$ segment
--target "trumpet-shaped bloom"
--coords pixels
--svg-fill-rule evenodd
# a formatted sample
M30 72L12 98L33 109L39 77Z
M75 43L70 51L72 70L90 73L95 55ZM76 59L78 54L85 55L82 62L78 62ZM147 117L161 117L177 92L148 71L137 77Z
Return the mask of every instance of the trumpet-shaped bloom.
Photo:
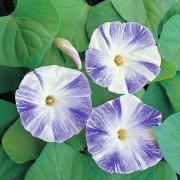
M86 53L86 67L87 71L92 79L98 84L104 87L108 87L109 91L122 94L131 93L137 92L139 90L149 81L153 80L159 73L161 60L155 41L149 29L137 23L133 22L124 23L116 22L109 22L102 25L94 31L90 43L89 47Z
M77 134L84 128L92 108L90 94L91 96L91 91L87 80L84 74L76 70L71 69L57 66L53 65L39 68L27 74L22 81L19 88L16 92L16 103L18 111L23 125L26 130L30 132L34 136L49 142L62 142L73 136L75 134Z
M159 148L157 144L154 136L150 128L152 126L159 125L161 121L161 115L159 111L141 102L136 96L130 95L124 95L117 99L108 102L94 109L91 113L86 125L87 140L88 150L92 155L93 158L100 167L104 170L110 173L130 173L139 170L143 170L156 164L161 160L162 156Z

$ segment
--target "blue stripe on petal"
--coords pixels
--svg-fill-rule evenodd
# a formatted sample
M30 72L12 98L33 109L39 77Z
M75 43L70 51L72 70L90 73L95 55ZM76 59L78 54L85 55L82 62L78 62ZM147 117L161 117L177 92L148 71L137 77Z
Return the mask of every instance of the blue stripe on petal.
M89 144L96 144L96 146L92 146L88 148L89 152L93 153L93 154L103 149L104 143L106 143L105 138L107 135L108 137L108 133L105 129L101 128L95 128L88 126L90 127L86 128L86 134L87 134L86 138Z
M106 52L102 52L97 49L93 48L89 48L87 52L86 50L86 65L87 69L90 68L95 68L104 66L106 66L102 64L102 61L106 58L108 58L108 54L107 56Z
M85 86L86 84L84 86L84 82L82 81L83 77L82 73L81 75L80 75L75 79L65 86L64 89L68 89L66 90L71 89L73 89L83 85L83 86L87 87Z
M127 145L125 150L121 149L121 151L116 149L117 148L112 149L112 152L109 152L104 155L100 160L96 159L97 161L97 163L101 168L110 173L129 173L133 172L137 170L141 170L143 169L141 165L142 161L141 163L136 156L137 154L137 152L133 153L134 152L133 147L129 147ZM131 148L133 149L130 149Z
M135 158L136 165L136 169L139 170L143 170L149 167L153 166L162 159L162 155L158 146L156 143L150 140L143 140L143 136L139 141L138 139L138 145L136 142L136 145L132 147L131 146L131 150L134 160Z
M110 47L110 43L104 31L103 25L102 24L99 28L100 32L102 35L108 47Z
M155 44L153 38L152 40L152 36L150 36L149 32L144 28L142 29L137 30L137 33L136 31L134 38L127 44L129 45L140 44L138 43L145 41L149 43L144 43L143 45L143 42L140 46L141 48L145 48Z
M121 47L126 47L128 50L128 46L132 46L136 47L133 49L135 50L139 48L143 49L150 46L155 45L155 42L152 35L148 29L149 28L144 27L141 25L137 23L131 22L124 23L112 22L110 25L110 37L112 38L113 42L114 43L118 44L118 41L122 43Z
M91 138L89 139L90 141L96 139L97 137L98 136L103 135L107 135L108 134L107 131L103 130L105 129L99 129L101 128L98 129L90 128L87 130L90 135L91 133Z
M98 161L98 165L105 170L110 173L118 172L117 171L117 169L121 169L121 171L125 171L125 169L121 160L120 157L119 153L116 151L114 152L109 153L111 154L106 154L103 158Z
M35 130L32 134L36 137L39 137L44 129L48 122L48 119L47 118L43 118L40 122Z
M95 159L98 165L104 170L110 173L130 173L139 170L143 170L156 164L161 160L162 156L161 151L160 153L159 149L156 144L155 144L150 141L151 142L146 142L134 145L127 146L125 150L121 149L121 151L114 148L110 149L113 151L109 152L107 152L100 158L96 158L99 156L93 156ZM105 148L104 151L106 151ZM101 153L100 150L99 153Z
M70 91L73 92L73 96L81 96L89 94L91 94L91 90L89 86L88 82L84 74L79 75L76 79L75 79L64 87L62 88L66 91ZM82 93L83 91L83 95Z
M67 101L71 101L71 103L66 109L65 107L65 111L60 109L56 112L53 124L53 128L54 138L56 142L62 142L67 139L71 137L75 134L78 134L85 126L85 125L90 113L91 113L91 102L90 98L84 97L72 97Z
M142 75L137 73L135 70L129 67L128 69L127 67L127 71L125 77L127 85L127 88L129 93L133 93L136 92L142 88L143 88L143 86L149 81L145 78L146 77Z
M64 89L68 89L66 90L71 89L77 88L79 85L83 85L81 80L83 77L82 73L81 75L80 75L75 79L64 87Z
M109 72L108 72L109 70L104 67L99 67L93 70L94 71L89 71L89 76L90 74L91 78L95 80L95 82L98 82L96 83L101 84L101 86L105 87L109 86L112 80L112 78L111 73L108 77Z
M29 111L25 111L20 114L22 124L26 127L27 125L28 127L28 125L36 116L37 115L36 112L35 112L31 110L27 110Z
M119 28L121 25L121 23L111 23L110 26L110 36L113 40L114 36L116 36L118 33ZM115 40L115 39L114 38L114 40Z
M104 54L99 51L95 49L91 48L87 51L86 56L86 69L89 75L96 83L102 85L100 86L106 87L110 85L112 80L113 74L112 70L106 66L102 64L100 64L100 59L104 59L103 55Z
M74 122L78 128L78 126L82 126L84 125L86 121L89 116L90 112L89 113L89 109L84 109L86 108L82 109L84 108L80 109L82 108L77 109L79 108L69 108L69 110L71 113L72 118L76 121Z
M143 65L144 66L155 75L155 76L159 74L160 70L160 67L157 65L152 63L140 61L138 63Z
M106 66L108 59L111 59L110 58L107 54L106 56L106 52L101 52L98 50L93 48L89 48L87 52L86 53L86 69L89 75L96 83L102 85L100 86L106 87L110 85L112 80L113 75L113 71L111 67Z
M143 48L149 47L155 45L155 41L151 33L148 28L144 27L141 25L137 23L131 22L127 22L129 23L125 23L121 24L124 25L124 39L125 41L130 40L127 45L127 49L129 45L130 46L138 46L134 49L138 48L145 49Z
M139 103L135 110L134 111L130 119L135 122L136 122L136 125L140 125L146 127L158 125L161 123L162 118L161 113L157 110L143 103Z
M144 148L140 149L145 153L140 153L141 156L142 154L142 158L143 158L145 162L150 162L151 160L151 163L154 159L158 158L161 158L162 156L160 151L159 150L158 144L154 143L156 142L150 141L144 141L143 143L143 141L139 144ZM149 149L153 150L154 151L149 151Z
M25 111L33 110L34 109L38 107L38 106L32 103L28 102L24 100L17 100L16 105L17 103L18 108L18 112L21 113Z
M117 111L117 115L120 120L121 116L121 111L122 111L121 107L121 103L119 97L117 100L116 98L113 102L113 105L115 110L113 111Z
M35 69L34 71L33 71L35 75L39 81L40 84L43 90L43 80L39 74Z
M62 142L68 138L66 137L71 137L72 135L64 128L63 127L61 123L60 118L58 119L60 120L54 120L52 124L52 128L54 136L54 141L57 142Z
M138 156L142 158L141 162L143 160L146 167L150 167L154 165L162 159L162 155L159 148L157 144L151 140L152 141L144 140L139 140L139 145L134 148L134 152L138 152ZM141 166L139 166L139 169L141 170L145 169ZM136 149L137 148L139 149Z

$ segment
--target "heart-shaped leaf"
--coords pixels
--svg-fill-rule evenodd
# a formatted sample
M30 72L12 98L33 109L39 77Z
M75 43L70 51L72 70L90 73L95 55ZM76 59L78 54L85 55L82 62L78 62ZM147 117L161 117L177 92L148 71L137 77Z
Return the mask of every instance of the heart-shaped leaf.
M52 0L19 0L16 7L15 11L11 15L4 17L0 17L0 54L1 56L0 61L0 65L4 65L14 67L35 67L40 64L45 53L50 47L59 29L59 17L57 13L56 9L51 1Z
M175 1L176 0L149 0L135 0L137 1L131 0L125 0L127 1L121 0L111 0L114 6L119 13L125 20L129 21L133 21L138 22L143 25L149 27L152 32L153 33L155 38L158 39L158 27L163 18L168 11L171 7Z
M161 84L164 88L176 112L179 112L180 110L180 72L177 72L174 78L173 78L169 80L162 81L160 82Z
M4 66L0 66L0 93L3 93L8 91L15 90L19 85L19 84L23 78L26 72L26 69L24 68L13 68Z
M82 52L83 51L87 48L88 44L88 40L85 27L88 13L90 6L83 0L53 0L54 3L57 8L60 18L59 31L57 35L55 36L58 37L63 38L69 40L72 44L77 50L78 52Z
M149 83L152 83L158 81L163 81L161 80L169 79L175 76L176 72L176 67L175 63L174 63L170 61L168 61L162 60L160 69L161 69L159 74L154 80Z
M39 179L37 180L57 179L62 180L66 179L81 180L119 180L124 179L133 180L137 179L142 180L144 179L149 180L176 180L176 175L169 167L165 162L161 162L157 165L144 171L130 174L126 175L118 174L111 174L107 173L100 169L90 157L86 155L80 153L74 150L66 144L48 143L47 145L38 159L29 170L26 175L25 180L34 180Z
M97 5L92 7L89 12L88 16L87 23L86 27L89 38L90 38L93 32L97 27L106 22L119 21L124 22L123 18L119 15L112 5L111 1L110 0L106 0Z
M153 129L155 133L162 152L164 156L164 157L171 167L179 174L180 174L180 132L180 113L176 113L167 118L164 122L164 123L159 126L153 128Z
M148 89L146 91L143 96L142 101L150 106L151 106L157 109L162 113L163 119L174 113L174 110L168 97L166 94L165 90L157 83L152 83L154 84L149 85Z
M28 168L30 167L31 163L27 163L19 165L14 162L8 158L8 157L4 151L1 145L0 147L0 165L1 163L0 168L0 179L5 180L19 180L24 179L25 174Z
M17 111L16 108L15 104L11 103L1 100L0 101L0 136L1 138L9 126L10 125L14 122L12 121L15 121L18 117L19 116Z
M176 62L177 70L180 70L180 22L180 14L174 16L167 21L163 27L162 33L161 34L160 39L158 45L159 43L159 48L161 56L163 59L167 59L173 61L175 64Z
M66 141L66 143L72 147L74 149L78 151L83 151L86 147L87 146L86 143L86 137L85 130L82 130L79 134L75 135L71 138Z
M24 129L19 119L8 129L8 130L3 137L2 142L3 147L6 152L12 160L19 164L26 162L30 160L33 160L37 158L42 150L45 144L46 143L34 137L28 132Z

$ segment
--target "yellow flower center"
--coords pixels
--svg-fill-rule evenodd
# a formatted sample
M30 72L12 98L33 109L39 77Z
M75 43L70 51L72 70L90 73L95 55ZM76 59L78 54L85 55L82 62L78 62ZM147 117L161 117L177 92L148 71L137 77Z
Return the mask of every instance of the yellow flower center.
M118 137L121 141L125 141L123 140L127 139L127 131L124 129L120 129L119 131L118 129L117 135L118 133Z
M54 101L54 97L50 95L51 96L47 96L45 101L48 106L49 106L53 105L55 100Z
M124 61L122 56L120 55L116 55L114 59L114 61L117 66L121 66L122 65Z

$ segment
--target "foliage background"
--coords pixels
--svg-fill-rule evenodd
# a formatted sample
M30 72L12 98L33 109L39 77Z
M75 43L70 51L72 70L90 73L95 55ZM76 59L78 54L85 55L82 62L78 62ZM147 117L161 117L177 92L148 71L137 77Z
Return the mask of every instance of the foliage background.
M87 2L83 0L18 0L1 0L0 3L0 108L0 136L1 140L0 151L0 179L13 180L19 180L23 179L32 180L48 180L52 179L67 180L137 180L176 180L180 171L180 82L180 0L104 0L87 0ZM153 129L158 141L164 156L163 160L155 166L144 171L125 175L114 174L112 175L102 171L95 163L87 152L84 129L80 134L61 144L51 143L46 143L31 136L22 126L15 106L14 93L25 74L32 69L37 67L54 64L61 65L67 67L76 68L69 57L64 54L54 47L52 43L55 37L60 37L67 38L77 49L83 61L85 52L92 34L93 30L101 24L108 21L135 21L149 27L155 38L162 58L161 73L153 82L151 82L135 95L142 99L143 102L161 111L163 115L163 121L162 125ZM93 106L95 107L119 96L119 95L112 93L92 82L87 74L92 91ZM84 67L82 71L86 73Z

